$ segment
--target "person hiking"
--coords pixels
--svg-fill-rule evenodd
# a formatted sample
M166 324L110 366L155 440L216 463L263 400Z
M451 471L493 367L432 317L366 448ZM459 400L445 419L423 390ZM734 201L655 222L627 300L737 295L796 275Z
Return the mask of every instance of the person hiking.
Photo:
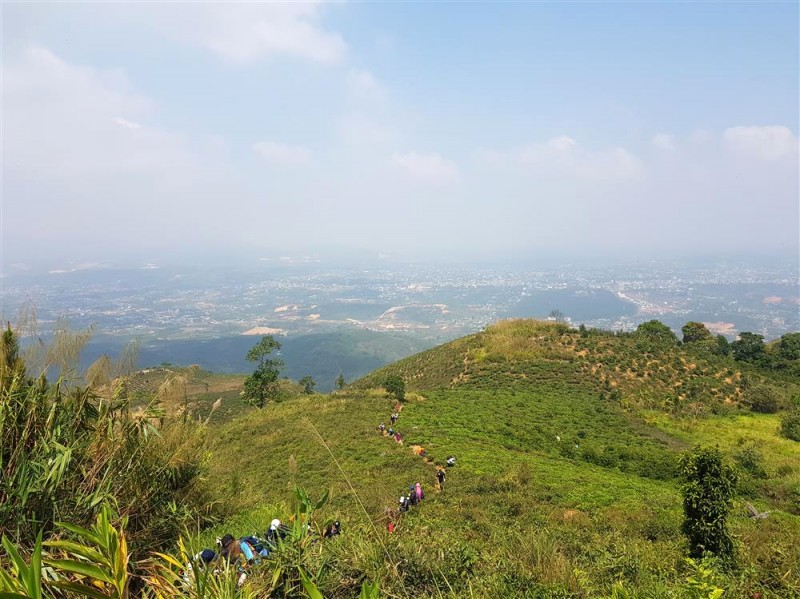
M443 489L443 487L445 480L446 476L445 471L443 468L438 468L436 472L436 476L439 486L440 489Z
M390 437L393 437L394 435L394 428L389 427L391 428L388 429L388 433Z
M323 538L332 538L335 536L339 535L341 530L339 521L335 521L326 528L323 535Z
M409 498L404 495L400 497L399 502L399 507L401 512L407 512L409 508Z
M216 559L217 555L213 550L206 548L194 555L187 564L183 572L183 583L186 588L191 588L192 584L192 578L194 571L194 566L196 566L199 573L204 572L208 565Z
M409 503L412 507L417 505L419 501L419 498L416 492L414 485L411 485L409 495Z
M420 483L418 481L415 486L415 490L417 497L418 502L422 500L426 497L425 496Z
M391 423L393 426L396 422L398 418L398 414L395 412L394 411L391 415L390 420L391 418Z
M385 426L384 423L381 423L378 428L381 433L382 434L383 434L385 430Z
M278 518L272 520L269 528L265 535L265 537L268 542L273 548L277 547L279 541L286 537L287 530Z

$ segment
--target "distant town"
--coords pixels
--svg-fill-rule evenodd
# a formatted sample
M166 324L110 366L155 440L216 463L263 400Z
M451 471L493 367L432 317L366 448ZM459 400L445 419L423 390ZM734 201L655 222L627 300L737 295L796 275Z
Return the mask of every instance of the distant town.
M65 318L71 328L94 326L96 335L154 340L204 339L235 335L291 335L357 329L410 332L436 343L478 330L497 319L516 317L557 318L570 323L615 330L632 330L638 323L656 318L676 329L689 320L704 322L712 332L734 338L740 331L753 331L771 339L787 332L800 330L800 298L797 265L789 263L769 267L740 261L689 265L679 262L647 262L610 266L583 266L567 264L541 269L507 266L444 266L409 264L363 267L328 265L318 259L263 260L249 268L177 268L148 263L139 268L107 268L62 269L39 275L22 274L2 278L2 320L17 323L21 315L34 313L39 332L46 333Z

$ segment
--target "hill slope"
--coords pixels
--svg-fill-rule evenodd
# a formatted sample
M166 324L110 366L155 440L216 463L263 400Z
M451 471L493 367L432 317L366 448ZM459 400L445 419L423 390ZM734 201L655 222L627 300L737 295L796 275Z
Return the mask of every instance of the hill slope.
M672 468L680 451L696 443L718 444L743 464L759 460L764 472L754 476L742 465L744 499L772 512L767 520L750 520L739 501L730 524L738 540L740 569L731 575L715 574L729 597L749 597L754 592L781 598L800 593L800 471L800 444L777 436L778 416L738 411L747 381L771 382L770 374L741 366L700 349L663 345L632 336L572 331L561 325L513 320L414 356L372 373L340 394L311 396L272 405L221 426L212 449L212 481L233 516L224 526L205 534L198 543L224 531L240 535L263 529L273 516L285 517L291 488L298 483L317 496L330 487L334 497L320 517L341 519L344 537L322 550L328 567L320 582L326 596L351 596L363 578L379 579L386 593L393 596L564 597L609 596L615 583L639 597L689 596L695 570L684 564L680 489ZM377 424L388 422L395 403L379 388L388 374L401 374L411 390L396 427L404 436L404 446L378 433ZM396 534L385 533L385 507L396 506L398 496L418 479L428 490L428 499L401 519ZM433 491L433 466L452 454L458 458L441 493ZM422 460L409 446L423 446L428 454Z

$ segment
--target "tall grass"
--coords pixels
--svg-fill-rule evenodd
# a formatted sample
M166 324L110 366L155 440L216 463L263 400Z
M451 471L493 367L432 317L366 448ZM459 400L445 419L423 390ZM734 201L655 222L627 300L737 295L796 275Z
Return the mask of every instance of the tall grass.
M21 547L31 547L38 535L58 534L57 520L85 526L92 522L102 503L112 503L120 516L127 519L132 554L136 556L171 542L177 537L182 525L206 500L198 483L203 469L203 428L189 421L168 419L154 402L143 410L134 412L131 408L124 378L116 378L106 397L100 396L95 388L73 384L62 378L50 384L43 374L33 377L29 375L14 333L9 327L0 340L0 517L0 533L15 539ZM61 344L71 349L62 360L52 348L44 352L67 368L72 359L71 348L63 332Z

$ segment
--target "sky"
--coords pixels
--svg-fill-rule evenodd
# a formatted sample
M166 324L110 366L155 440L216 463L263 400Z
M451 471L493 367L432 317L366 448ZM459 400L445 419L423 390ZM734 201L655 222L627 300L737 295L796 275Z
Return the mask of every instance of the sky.
M453 2L135 3L4 3L2 9L2 157L2 274L10 274L41 263L51 267L121 260L145 264L177 256L189 261L211 256L333 255L339 251L431 261L548 255L603 257L771 254L797 257L800 247L799 126L800 86L799 2L573 2L457 3Z

